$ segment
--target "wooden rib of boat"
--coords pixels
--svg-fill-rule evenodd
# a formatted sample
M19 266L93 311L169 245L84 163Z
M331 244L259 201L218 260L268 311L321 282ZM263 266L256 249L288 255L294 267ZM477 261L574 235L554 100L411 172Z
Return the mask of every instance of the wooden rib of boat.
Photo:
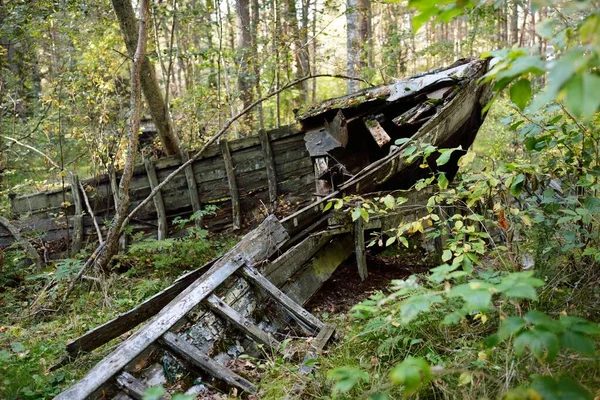
M300 357L314 358L332 336L334 327L321 321L302 307L349 255L364 252L364 233L369 230L389 228L403 219L419 216L426 193L409 191L409 207L391 215L374 217L367 223L353 223L349 217L322 211L329 199L351 194L363 194L378 190L408 188L425 173L419 166L421 160L408 160L402 155L407 144L394 146L395 139L410 137L412 142L429 143L440 147L470 146L483 119L482 108L489 99L489 88L478 81L487 69L487 60L463 60L452 66L320 104L310 109L300 118L306 148L311 160L312 187L316 200L283 219L270 215L224 256L180 278L171 286L134 309L95 329L71 343L67 348L70 360L92 350L146 322L96 365L80 380L55 398L63 400L97 398L140 399L147 387L166 382L166 375L179 381L170 385L192 393L208 386L225 390L232 389L251 394L257 393L256 382L236 368L237 356L242 352L256 355L290 351L280 344L289 336L311 338L300 352ZM456 173L458 151L451 161L442 167L449 177Z

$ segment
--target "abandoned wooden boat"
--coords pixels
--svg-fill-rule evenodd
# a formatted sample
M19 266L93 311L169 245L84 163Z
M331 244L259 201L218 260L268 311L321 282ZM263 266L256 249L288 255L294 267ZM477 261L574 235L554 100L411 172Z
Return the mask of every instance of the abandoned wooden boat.
M172 286L130 311L89 332L68 345L67 351L71 359L94 349L148 321L87 373L84 378L55 398L64 400L94 398L140 399L147 387L166 383L167 375L179 382L169 385L193 394L209 386L226 390L230 388L248 393L256 393L256 383L235 365L240 352L258 355L287 350L280 344L288 337L312 337L304 351L307 357L314 357L326 344L335 329L301 307L329 277L341 262L357 250L359 268L364 262L364 231L387 228L422 211L423 192L411 193L409 203L418 207L408 207L390 216L373 218L367 223L322 211L329 199L345 195L410 187L424 172L418 167L420 160L407 160L402 154L407 145L394 146L394 140L404 137L442 147L470 146L483 119L482 108L489 99L489 87L477 81L487 70L487 60L463 60L450 67L325 102L308 110L299 120L303 128L301 133L310 162L310 195L316 197L315 201L282 219L270 215L224 256L178 279ZM453 154L453 159L443 167L450 176L456 172L456 162L460 154Z

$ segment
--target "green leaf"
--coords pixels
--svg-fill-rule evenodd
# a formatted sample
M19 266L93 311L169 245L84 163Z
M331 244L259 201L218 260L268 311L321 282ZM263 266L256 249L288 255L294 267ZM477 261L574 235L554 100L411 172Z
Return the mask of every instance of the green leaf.
M566 399L573 400L593 400L594 396L578 383L575 381L567 377L562 377L558 380L556 380L552 377L548 376L536 376L531 384L531 388L535 390L544 400L562 400Z
M473 376L471 372L465 371L460 374L458 381L458 386L463 386L471 384Z
M518 333L514 342L515 352L518 355L522 354L526 348L529 348L534 355L540 359L546 359L551 362L555 359L560 348L559 340L556 334L547 331L534 329L535 330L530 330L522 331Z
M166 394L166 392L164 388L160 386L149 387L144 393L143 396L143 400L157 400L161 398L162 396Z
M187 395L179 393L175 393L171 399L172 400L193 400L197 397L194 395Z
M360 209L360 214L364 221L367 223L369 222L369 214L367 210L363 208Z
M26 349L22 343L18 342L14 342L12 345L12 351L15 353L21 353L26 351Z
M524 174L520 174L518 175L512 179L510 187L510 192L513 196L518 197L521 193L525 176Z
M440 173L438 177L438 185L441 190L444 190L448 188L449 182L445 174L446 173Z
M352 217L352 221L356 221L357 219L361 217L361 212L362 208L359 206L358 206L354 208L351 215Z
M443 252L442 256L441 258L443 262L446 262L452 258L453 254L451 250L447 249L446 248ZM455 270L455 267L454 268Z
M429 365L423 358L418 358L408 357L403 361L392 369L389 374L389 379L395 384L400 385L404 385L404 389L407 394L410 394L415 392L430 381L431 377L431 370Z
M562 346L572 350L583 355L590 356L594 356L595 350L594 343L587 337L583 334L571 331L568 331L561 335L560 340Z
M510 89L510 94L511 100L522 112L532 96L532 91L530 79L522 78L513 83Z
M414 295L407 298L402 304L400 308L400 313L401 319L403 323L407 323L414 319L417 315L423 312L429 312L431 309L431 305L437 303L441 303L443 300L441 296L432 294L425 294L421 295Z
M337 199L333 200L335 201L334 209L337 210L341 209L342 208L344 203L342 199Z
M509 337L517 333L526 326L526 322L520 317L515 316L511 316L511 317L504 319L501 324L498 330L498 335L501 341Z
M459 150L461 148L454 148L452 149L441 149L438 151L442 154L437 158L436 163L437 166L445 165L449 161L452 154L455 150Z
M391 245L396 241L397 237L396 236L392 236L390 237L386 240L385 245L387 247Z
M454 286L448 293L448 297L461 297L465 302L465 306L468 311L483 311L489 308L491 305L492 294L489 289L491 286L483 282L471 281L470 283Z
M385 205L387 209L393 209L395 206L395 201L394 197L388 194L388 195L385 196L383 200L384 204Z
M331 201L327 202L327 203L323 209L324 212L327 211L332 208L333 204L333 201Z
M332 389L332 392L337 393L337 392L344 393L348 392L361 381L369 381L369 373L356 368L344 366L345 367L339 367L328 371L327 378L335 383Z
M408 240L405 237L401 236L397 238L407 249L409 246Z

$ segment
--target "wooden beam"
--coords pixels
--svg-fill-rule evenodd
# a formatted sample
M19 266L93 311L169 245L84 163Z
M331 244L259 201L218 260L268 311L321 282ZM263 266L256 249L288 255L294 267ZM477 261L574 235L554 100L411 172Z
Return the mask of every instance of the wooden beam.
M208 297L205 303L209 308L228 321L238 329L257 342L264 345L269 349L277 349L280 347L280 343L267 333L261 329L251 321L240 314L217 296L213 294Z
M323 323L317 318L294 301L274 285L254 268L247 265L241 269L243 276L268 293L272 298L286 309L293 318L307 325L315 331L319 330L323 327Z
M326 323L323 328L319 331L318 335L312 340L311 345L311 350L306 355L303 360L303 363L299 370L300 374L307 375L311 373L314 367L314 363L310 363L311 360L317 360L319 354L324 348L335 332L336 326L333 324Z
M318 200L331 193L333 189L331 183L327 181L319 178L326 173L329 167L328 164L328 156L323 156L314 158L315 189Z
M216 378L232 386L254 395L258 391L253 384L244 378L218 363L206 355L201 353L199 349L184 339L168 331L162 338L161 342L165 344L168 348L172 350L180 357L207 372Z
M271 212L273 212L276 206L278 191L277 179L273 155L271 145L267 131L261 128L258 133L261 144L263 154L263 158L265 163L265 167L267 174L268 183L269 191L269 196Z
M113 339L129 331L145 321L151 318L194 281L200 277L200 275L214 264L216 260L213 260L203 266L178 278L172 285L151 297L136 307L95 328L78 338L67 344L66 348L68 355L62 362L51 368L54 370L72 361L82 353L89 352L99 347Z
M195 177L193 169L193 163L184 169L189 194L193 212L195 213L201 210L201 204L199 198L197 183ZM182 163L188 162L189 158L189 153L183 146L180 151L181 159ZM195 226L202 226L202 217L195 220Z
M236 178L235 171L228 141L222 139L220 143L222 153L224 160L230 193L232 206L233 229L236 230L241 228L241 208L239 195L239 191Z
M161 191L159 191L153 198L154 205L157 213L157 220L158 224L157 239L160 240L166 239L167 235L167 219L165 206ZM156 172L155 166L152 160L145 158L144 163L147 175L151 190L153 190L159 183L158 178Z
M166 332L199 303L206 298L220 285L245 263L251 265L263 261L276 252L281 245L288 239L287 233L275 216L271 215L265 219L261 225L249 233L225 255L215 263L212 268L190 285L158 313L151 322L142 327L115 350L92 368L82 379L73 386L56 397L55 400L82 400L88 397Z
M365 125L371 134L371 135L377 144L380 148L391 141L391 138L376 119L365 119L364 122Z
M368 275L366 259L366 252L364 234L365 236L364 221L361 215L354 223L354 238L356 259L358 270L361 280L365 280Z
M71 172L69 176L73 201L75 208L75 213L73 219L73 236L71 244L71 255L78 254L82 247L83 243L84 228L83 223L83 199L80 191L79 190L79 180L76 174Z
M149 387L136 378L131 374L125 371L124 371L118 375L116 379L117 383L128 396L135 400L143 400L144 394ZM160 397L159 399L164 399L164 397Z

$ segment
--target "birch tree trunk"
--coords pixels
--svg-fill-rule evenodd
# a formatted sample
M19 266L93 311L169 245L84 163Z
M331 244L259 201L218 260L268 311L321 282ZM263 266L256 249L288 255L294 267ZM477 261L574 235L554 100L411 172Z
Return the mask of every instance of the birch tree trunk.
M171 119L160 88L158 82L154 68L147 57L144 56L141 62L141 72L140 77L142 90L146 99L150 113L155 124L164 150L167 155L179 154L180 140L174 131ZM139 42L138 24L136 20L134 11L130 0L111 0L113 8L117 16L129 55L133 57L137 49Z
M253 99L252 92L253 88L252 67L251 69L252 59L252 40L250 18L250 5L249 0L236 0L237 28L237 51L238 77L237 82L239 94L242 104L242 109L246 108L252 103ZM252 121L251 114L247 114L241 121L241 132L244 134L250 134L252 129Z
M360 57L360 40L359 21L360 17L359 6L360 0L346 0L347 40L347 76L358 76ZM355 80L347 80L347 89L348 93L356 92L359 88L359 82Z
M129 127L125 163L119 184L118 193L119 200L116 208L116 212L107 235L104 251L99 256L97 262L102 269L106 269L112 257L117 251L119 238L121 234L121 226L125 220L130 206L129 187L134 170L136 155L138 150L141 108L141 97L142 89L141 78L143 74L144 66L147 62L146 55L148 11L149 0L140 0L139 7L139 19L136 48L134 52L131 70L131 87Z

